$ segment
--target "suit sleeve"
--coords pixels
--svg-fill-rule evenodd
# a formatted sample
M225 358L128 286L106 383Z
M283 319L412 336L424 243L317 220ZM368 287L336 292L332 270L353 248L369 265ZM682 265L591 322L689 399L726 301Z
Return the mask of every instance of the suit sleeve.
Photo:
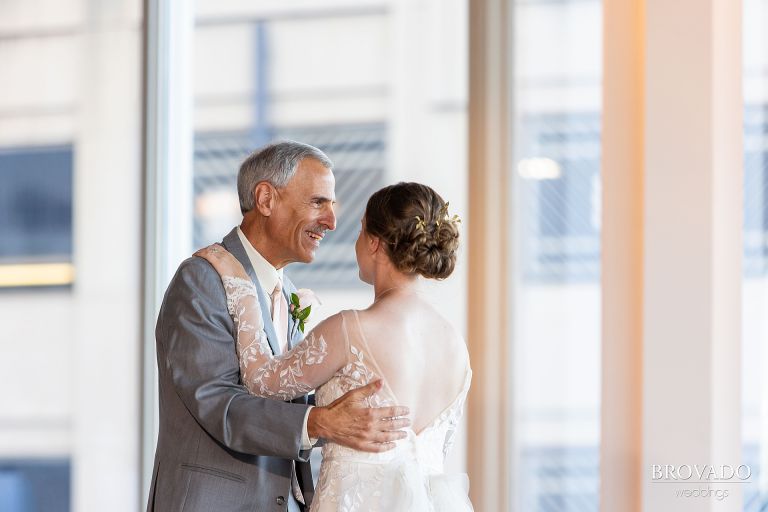
M169 287L160 312L157 328L157 341L164 355L165 371L169 373L176 392L188 410L205 430L224 446L239 452L306 461L311 451L301 449L303 422L309 406L252 396L240 383L239 366L232 329L232 321L227 311L225 292L218 274L204 259L194 257L183 262Z

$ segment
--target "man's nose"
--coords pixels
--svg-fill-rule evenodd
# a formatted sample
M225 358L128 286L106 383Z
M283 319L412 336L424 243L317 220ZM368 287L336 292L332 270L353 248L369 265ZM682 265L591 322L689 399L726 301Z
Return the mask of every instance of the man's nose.
M333 206L329 206L324 213L323 217L320 219L320 223L328 230L332 231L336 229L336 216L335 211Z

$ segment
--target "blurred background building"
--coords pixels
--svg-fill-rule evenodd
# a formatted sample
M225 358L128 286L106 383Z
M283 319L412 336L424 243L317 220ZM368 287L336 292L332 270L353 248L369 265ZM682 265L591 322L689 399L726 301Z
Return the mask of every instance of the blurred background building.
M0 512L112 510L142 509L154 451L156 420L152 326L162 292L179 262L196 248L221 239L240 219L234 180L240 163L250 151L276 138L296 139L320 147L336 163L339 228L327 237L313 264L288 267L293 282L316 290L323 301L322 316L370 303L372 291L358 280L353 248L366 198L383 185L402 180L422 181L436 188L466 220L470 209L468 150L475 134L470 132L470 3L465 0L349 0L293 1L199 0L166 8L166 2L57 0L0 0L0 312ZM603 113L603 4L598 0L508 0L506 5L511 166L503 192L508 200L509 268L498 284L510 307L499 323L508 324L503 386L509 388L505 435L510 443L499 450L497 466L506 467L506 508L526 512L590 512L599 510L601 429L601 124ZM768 208L768 0L743 0L744 163L744 241L741 357L743 460L753 468L753 482L744 489L743 510L768 507L768 475L759 472L768 462L768 406L766 296ZM429 288L461 330L469 332L468 295L475 275L467 260L467 245L474 242L464 223L464 250L455 276ZM452 470L466 471L472 442L466 429L448 464Z

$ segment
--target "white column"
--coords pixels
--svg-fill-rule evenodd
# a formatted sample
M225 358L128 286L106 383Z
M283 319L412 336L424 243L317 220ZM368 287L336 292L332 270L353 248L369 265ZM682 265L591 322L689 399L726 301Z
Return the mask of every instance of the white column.
M514 489L510 489L511 436L509 425L512 407L508 369L512 367L509 352L508 326L515 322L510 316L507 269L511 267L509 259L508 207L510 158L509 113L509 57L508 44L509 24L507 20L509 2L502 0L479 0L470 2L469 164L469 219L467 232L469 245L468 328L468 342L474 373L467 411L469 432L468 447L468 471L471 483L470 495L476 511L509 511L510 496Z
M740 464L740 312L742 205L742 113L740 40L741 2L737 0L646 0L644 228L643 411L643 510L651 512L741 511L741 485L687 485L652 483L651 464ZM693 490L708 487L730 491L727 499L675 497L675 490L686 488Z
M604 2L602 166L602 225L601 236L602 314L600 484L600 510L605 511L639 512L641 507L642 411L642 375L643 196L643 177L644 39L642 11L644 0L613 0Z
M676 512L714 510L741 511L741 484L686 484L652 482L652 465L740 465L740 337L742 189L741 2L732 0L619 0L604 3L605 13L603 163L603 367L601 469L601 510ZM729 497L678 497L676 493L703 489L728 490Z
M74 348L69 363L73 368L72 509L79 512L132 511L139 510L139 386L141 230L141 47L140 2L133 0L88 3L87 19L82 49L78 129L75 147L75 197L74 216L76 281L74 285ZM57 326L50 326L51 333L55 336Z
M141 486L142 501L146 502L153 466L158 427L157 374L154 328L161 301L168 284L180 263L191 255L194 217L193 204L193 124L192 41L194 26L194 3L169 0L147 1L145 40L146 94L144 101L145 123L144 128L145 162L144 283L142 379Z

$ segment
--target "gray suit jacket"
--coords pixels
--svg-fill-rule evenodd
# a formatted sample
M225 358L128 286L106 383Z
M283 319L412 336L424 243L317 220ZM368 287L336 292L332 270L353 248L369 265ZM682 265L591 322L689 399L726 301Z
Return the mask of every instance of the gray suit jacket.
M202 258L192 257L182 263L167 289L156 325L156 339L159 385L159 432L147 511L152 512L182 512L286 511L290 500L291 459L296 461L297 475L308 505L313 493L308 450L301 450L303 421L308 407L305 396L290 403L253 396L241 385L233 322L227 311L225 293L219 276L210 264ZM224 238L223 245L241 262L252 279L258 281L235 229ZM268 307L268 299L257 285L268 340L276 353L276 338ZM284 292L287 296L296 289L288 279L284 279ZM297 333L291 343L297 342L301 334ZM289 319L289 334L293 322Z

